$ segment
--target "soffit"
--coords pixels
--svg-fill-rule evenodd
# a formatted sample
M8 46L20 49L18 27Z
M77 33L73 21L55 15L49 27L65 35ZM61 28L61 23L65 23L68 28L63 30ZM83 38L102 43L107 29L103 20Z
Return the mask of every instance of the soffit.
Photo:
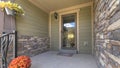
M84 3L90 2L92 0L29 0L29 1L41 9L48 13L52 11L53 11L65 8L77 5Z

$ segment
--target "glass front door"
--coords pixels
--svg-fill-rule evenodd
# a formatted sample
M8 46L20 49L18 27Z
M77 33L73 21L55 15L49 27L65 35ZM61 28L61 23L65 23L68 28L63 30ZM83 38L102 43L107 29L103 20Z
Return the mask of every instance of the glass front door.
M62 37L61 39L62 43L61 48L64 49L76 49L76 14L70 14L66 15L63 15L62 18L62 29L61 34L62 32L61 36L62 34L61 38Z

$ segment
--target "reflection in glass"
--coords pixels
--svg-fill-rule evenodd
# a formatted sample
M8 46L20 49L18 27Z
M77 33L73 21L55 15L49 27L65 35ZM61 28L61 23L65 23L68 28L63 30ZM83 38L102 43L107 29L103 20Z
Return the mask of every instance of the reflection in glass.
M70 22L72 23L66 23L65 22L64 27L75 27L75 22Z

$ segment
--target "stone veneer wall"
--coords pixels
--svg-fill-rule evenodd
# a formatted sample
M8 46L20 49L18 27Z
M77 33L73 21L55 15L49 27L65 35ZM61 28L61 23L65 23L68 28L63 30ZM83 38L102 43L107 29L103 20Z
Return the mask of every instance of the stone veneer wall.
M44 37L32 36L31 36L22 35L18 37L18 55L22 55L33 56L37 55L43 52L45 52L49 50L49 38L48 37Z
M44 37L30 36L24 36L26 35L22 36L24 35L18 37L18 56L21 55L34 56L47 51L49 50L49 38L48 37ZM9 63L13 58L13 43L8 47L7 59L8 65ZM0 59L1 57L1 48L0 50ZM1 58L0 60L0 67L1 65ZM1 33L0 35L1 37Z
M47 37L45 37L31 36L22 35L18 37L18 56L21 55L34 56L47 51L49 50L49 38ZM8 50L7 57L7 59L8 65L9 63L13 58L13 46L14 42L11 42L11 45L9 45ZM0 67L1 65L1 58L0 60ZM1 57L1 51L0 53L0 59Z
M95 30L95 46L96 44L95 48L97 61L99 65L100 68L120 68L120 0L94 0L95 18L95 24L94 22L95 28L94 26Z

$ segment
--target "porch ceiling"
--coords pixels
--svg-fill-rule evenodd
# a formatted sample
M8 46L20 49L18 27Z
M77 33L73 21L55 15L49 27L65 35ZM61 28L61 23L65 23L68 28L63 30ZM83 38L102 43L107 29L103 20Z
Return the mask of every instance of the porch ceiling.
M65 8L69 7L83 3L89 2L92 0L29 0L29 1L41 9L48 13L51 11L53 11Z

